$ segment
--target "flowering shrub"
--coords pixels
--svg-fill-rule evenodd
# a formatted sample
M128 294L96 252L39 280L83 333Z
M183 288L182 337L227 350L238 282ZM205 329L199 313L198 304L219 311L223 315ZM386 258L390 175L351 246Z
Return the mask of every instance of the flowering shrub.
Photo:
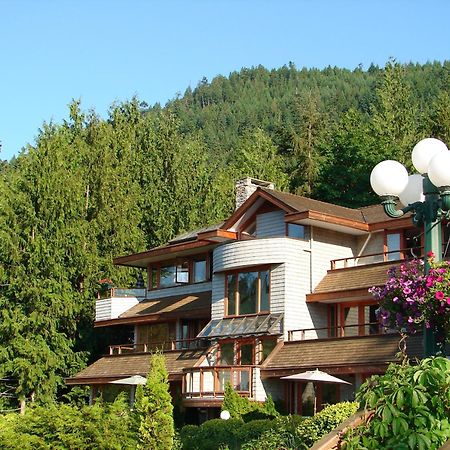
M428 274L424 275L424 264L422 260L413 260L388 269L388 280L384 286L371 288L370 291L381 304L377 314L382 325L388 328L396 328L404 332L413 333L422 329L424 323L426 327L439 332L441 339L445 338L450 330L450 264L446 262L435 262L432 253L429 254L430 269Z

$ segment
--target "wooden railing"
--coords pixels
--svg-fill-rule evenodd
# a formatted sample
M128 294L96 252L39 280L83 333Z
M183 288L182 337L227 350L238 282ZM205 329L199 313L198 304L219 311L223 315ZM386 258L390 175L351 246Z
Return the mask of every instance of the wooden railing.
M376 263L409 259L417 257L423 257L423 247L418 247L413 249L409 248L405 248L397 250L367 254L331 260L331 270L342 268L352 267Z
M186 369L183 381L183 398L213 397L223 397L225 388L227 382L231 383L235 391L244 396L253 397L252 374L253 366L214 366L212 367L198 367Z
M204 349L209 346L209 341L205 339L186 339L182 340L174 340L158 342L153 342L137 344L131 344L109 345L109 355L118 355L126 353L145 353L160 350L164 351L177 350L187 350Z
M390 332L390 331L381 326L379 322L368 322L368 323L337 326L322 327L288 330L288 341L322 339L343 337L362 336L371 335L386 334ZM351 330L357 330L352 333Z

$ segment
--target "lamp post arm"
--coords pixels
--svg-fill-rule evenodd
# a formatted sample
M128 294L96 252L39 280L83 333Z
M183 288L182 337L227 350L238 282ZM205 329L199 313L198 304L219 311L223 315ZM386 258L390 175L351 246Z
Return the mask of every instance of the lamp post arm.
M416 202L400 209L396 209L397 197L393 196L383 196L381 204L382 204L385 212L389 217L393 218L397 218L401 217L406 213L412 211L419 211L422 207L422 202Z

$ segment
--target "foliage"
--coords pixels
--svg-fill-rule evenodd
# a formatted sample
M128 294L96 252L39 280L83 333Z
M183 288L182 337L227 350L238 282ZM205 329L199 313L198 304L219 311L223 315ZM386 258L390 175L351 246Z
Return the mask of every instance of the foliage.
M168 378L168 374L166 369L164 356L160 353L156 353L151 356L150 363L150 370L148 375L147 382L143 389L142 395L138 395L138 401L135 408L140 419L139 432L139 441L138 448L143 449L149 448L165 450L172 448L173 444L174 436L173 408L169 391Z
M369 185L367 175L376 163L401 151L402 159L419 137L436 136L447 142L450 135L449 62L400 65L391 60L384 69L373 65L366 70L358 68L353 71L331 67L322 69L297 69L293 63L270 71L260 66L205 80L165 106L147 107L136 99L112 105L107 118L101 118L93 111L83 112L79 100L69 105L68 117L60 123L43 123L35 142L10 162L0 164L0 378L10 380L8 386L14 386L14 396L2 400L3 407L16 408L18 401L50 402L62 393L64 379L98 357L113 338L92 329L94 300L100 279L110 278L117 287L135 285L136 269L112 266L112 258L158 246L182 232L220 222L232 212L234 203L234 183L237 177L250 175L275 181L277 187L346 206L362 206L376 201ZM8 389L1 381L0 391Z
M430 269L426 276L423 271L424 264L422 260L414 260L403 263L399 266L394 266L388 270L388 280L384 286L371 288L371 292L380 303L378 314L384 326L397 328L402 331L415 332L421 329L424 324L438 333L438 337L443 341L450 332L450 266L448 262L435 262L430 254Z
M279 415L275 408L275 405L270 394L264 403L250 400L249 399L238 394L232 387L231 383L227 382L225 387L224 398L221 409L229 411L231 418L242 419L246 421L264 418L273 418Z
M228 420L215 419L204 422L201 426L187 425L182 428L180 433L183 449L194 450L215 450L219 448L226 447L230 449L240 449L242 445L254 439L258 439L261 434L275 426L275 421L267 419L250 421L244 424L241 419L234 419L232 418Z
M437 449L450 438L450 425L449 421L450 413L450 361L442 357L435 357L422 360L416 367L407 363L400 365L391 364L385 375L372 377L362 385L357 395L368 411L373 411L373 416L366 424L349 431L344 438L342 448L349 450L354 449L417 449L422 450Z
M275 420L276 425L270 430L262 434L259 438L244 445L242 450L249 450L308 449L319 439L337 427L337 426L356 412L358 408L358 402L342 402L340 403L328 406L314 416L306 418L295 419L296 416L288 417L280 417Z
M98 449L136 449L137 437L132 428L132 414L124 397L120 397L112 404L104 404L100 402L92 406L86 406L82 408L61 404L52 404L42 407L35 407L29 408L24 416L17 414L8 414L0 417L0 448L9 449L38 450L63 449L91 450Z

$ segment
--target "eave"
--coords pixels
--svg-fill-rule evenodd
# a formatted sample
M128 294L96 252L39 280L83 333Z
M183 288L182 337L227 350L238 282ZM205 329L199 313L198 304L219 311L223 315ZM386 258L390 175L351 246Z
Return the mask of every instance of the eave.
M194 241L168 245L143 252L119 257L113 259L113 263L117 265L146 268L149 263L164 260L169 260L177 256L186 256L198 253L201 251L207 252L213 249L215 245L208 241L204 240L196 240Z

